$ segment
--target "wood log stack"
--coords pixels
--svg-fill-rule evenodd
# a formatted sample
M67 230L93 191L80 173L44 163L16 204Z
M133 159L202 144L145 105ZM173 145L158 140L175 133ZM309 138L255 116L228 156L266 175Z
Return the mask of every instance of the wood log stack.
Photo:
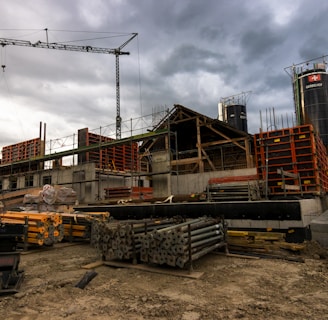
M104 260L109 260L113 259L126 260L132 259L152 264L166 264L175 267L183 268L189 263L200 258L204 255L219 248L226 247L226 229L224 221L221 219L204 217L197 219L189 220L182 222L175 219L151 220L117 222L103 222L97 221L93 225L91 244L97 249Z
M0 220L2 223L13 224L24 224L27 228L25 236L21 241L30 244L35 244L40 246L45 245L52 245L63 240L64 234L64 228L62 222L62 217L59 213L49 212L22 212L8 211L0 215Z

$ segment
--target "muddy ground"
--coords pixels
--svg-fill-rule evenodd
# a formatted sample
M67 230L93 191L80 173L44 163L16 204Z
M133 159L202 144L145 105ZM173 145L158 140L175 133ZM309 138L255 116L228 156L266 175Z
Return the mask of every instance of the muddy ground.
M97 252L88 243L56 246L50 250L40 250L21 255L20 269L25 269L25 278L19 293L9 296L0 296L1 319L12 320L48 320L65 319L69 320L100 319L140 320L145 319L172 319L176 320L221 319L328 319L328 259L320 259L320 255L308 252L304 255L304 263L275 259L250 259L212 254L207 255L194 263L194 271L203 273L199 279L150 272L128 268L117 268L106 266L101 266L94 269L98 274L83 290L75 286L87 271L83 266L98 260Z

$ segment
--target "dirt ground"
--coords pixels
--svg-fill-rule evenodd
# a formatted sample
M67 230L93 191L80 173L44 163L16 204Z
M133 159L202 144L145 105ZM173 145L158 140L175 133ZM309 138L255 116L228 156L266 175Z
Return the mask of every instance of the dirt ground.
M0 296L1 319L11 320L102 319L140 320L145 319L172 319L176 320L221 319L328 319L328 259L320 259L318 254L306 253L304 263L273 259L249 259L210 254L193 263L194 271L204 273L198 279L155 273L127 268L117 268L106 266L101 266L94 269L98 274L83 290L75 286L87 271L83 266L98 260L97 253L90 245L86 244L61 245L50 250L40 250L21 255L20 269L25 269L25 278L19 293L9 296Z

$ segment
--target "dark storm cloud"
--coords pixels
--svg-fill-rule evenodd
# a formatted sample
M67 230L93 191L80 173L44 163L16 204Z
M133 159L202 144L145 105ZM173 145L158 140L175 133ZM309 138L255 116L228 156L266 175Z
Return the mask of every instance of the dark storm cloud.
M317 57L321 57L325 55L327 55L328 50L327 49L327 37L320 35L313 34L310 38L308 38L306 42L302 44L299 50L299 54L302 59L302 61L305 61L310 60Z
M243 52L243 58L246 63L252 62L260 60L267 55L272 55L273 51L277 51L277 47L281 46L285 39L283 35L279 34L279 31L273 30L267 27L261 28L261 26L253 30L249 30L244 33L241 38L241 49Z
M191 44L184 44L174 49L174 51L163 61L158 63L158 72L166 76L171 76L177 73L190 73L199 71L203 71L211 73L217 73L221 70L229 67L225 58L222 54L212 52L208 50L203 49Z

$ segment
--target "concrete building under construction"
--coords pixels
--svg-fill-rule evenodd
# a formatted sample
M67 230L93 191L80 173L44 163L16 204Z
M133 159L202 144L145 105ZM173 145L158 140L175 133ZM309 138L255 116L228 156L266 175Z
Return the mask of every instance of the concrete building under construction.
M33 187L41 187L45 184L50 184L71 187L76 190L79 203L92 203L106 198L106 189L124 187L133 188L152 188L154 197L167 197L173 194L181 194L200 193L205 191L209 178L234 174L242 169L247 169L251 175L255 173L254 163L252 153L252 137L247 133L234 128L223 122L206 116L180 105L175 105L172 110L168 113L152 128L147 133L118 140L92 133L86 128L78 130L78 147L71 150L46 154L44 148L45 143L42 139L41 130L38 138L4 147L2 151L2 159L0 170L1 194ZM78 159L76 165L66 166L62 165L64 156L77 155ZM43 163L51 161L53 167L47 170Z
M311 220L319 215L327 208L326 199L328 188L328 169L325 125L327 117L315 103L328 105L328 101L323 101L328 85L324 68L316 64L314 69L307 70L292 68L292 74L297 126L260 132L254 135L247 133L247 113L244 94L230 97L220 102L217 119L213 119L181 105L176 104L145 130L137 134L132 133L125 138L114 139L101 132L95 133L87 128L79 129L77 145L67 150L45 152L45 134L42 140L41 125L39 137L3 148L0 169L0 186L4 207L17 206L16 197L29 192L29 188L40 188L47 184L72 188L76 193L79 210L110 211L115 219L181 215L195 217L202 215L224 216L232 229L285 230L290 238L303 239L307 236ZM65 157L71 157L74 161L69 165L64 165ZM118 206L119 202L129 202L131 206Z

